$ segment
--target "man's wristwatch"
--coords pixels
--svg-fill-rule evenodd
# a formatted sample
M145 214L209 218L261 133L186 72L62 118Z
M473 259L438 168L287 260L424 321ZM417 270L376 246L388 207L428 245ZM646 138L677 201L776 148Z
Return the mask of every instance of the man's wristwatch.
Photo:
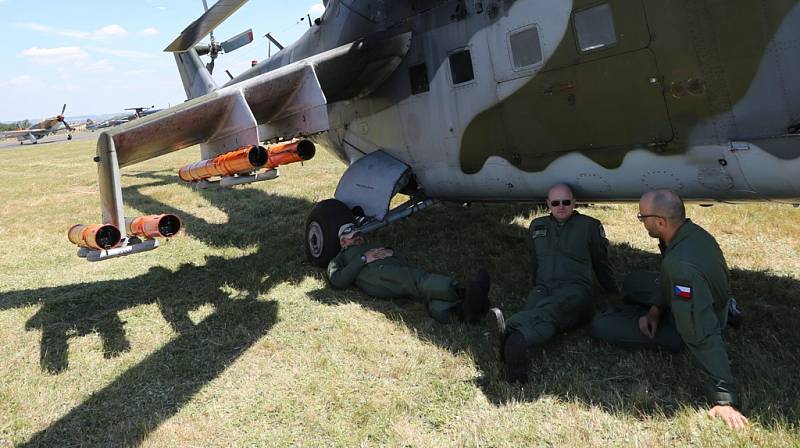
M360 260L361 258L361 260L365 265L367 262L367 257L365 255L361 255Z

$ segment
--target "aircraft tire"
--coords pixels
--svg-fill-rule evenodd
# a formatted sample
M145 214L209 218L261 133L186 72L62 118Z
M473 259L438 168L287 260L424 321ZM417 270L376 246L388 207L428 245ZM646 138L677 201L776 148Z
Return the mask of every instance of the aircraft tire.
M68 135L67 140L72 140L73 136L72 138L72 135Z
M344 224L354 222L353 214L345 204L335 199L327 199L316 204L306 220L305 231L305 248L307 260L316 266L324 268L339 253L340 249L338 238L338 229Z

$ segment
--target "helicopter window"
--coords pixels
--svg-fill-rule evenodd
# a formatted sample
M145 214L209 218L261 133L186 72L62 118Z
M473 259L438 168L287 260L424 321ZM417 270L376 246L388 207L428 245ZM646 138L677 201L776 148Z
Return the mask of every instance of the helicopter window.
M430 91L426 64L421 64L415 65L409 68L409 75L412 94L414 95Z
M614 44L617 42L616 34L611 6L608 4L603 4L575 13L574 22L577 35L578 43L581 52L588 52L605 48Z
M537 27L529 27L522 30L512 32L509 37L509 40L514 67L516 69L524 68L538 63L542 61L542 51L540 39Z
M474 74L471 56L469 49L464 49L451 54L450 54L449 58L452 80L453 84L460 84L468 82L474 79Z

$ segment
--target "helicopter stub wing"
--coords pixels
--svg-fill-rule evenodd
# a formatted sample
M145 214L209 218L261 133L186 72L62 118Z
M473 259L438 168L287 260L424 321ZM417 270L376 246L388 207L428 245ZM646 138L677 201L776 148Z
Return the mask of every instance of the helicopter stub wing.
M173 107L102 132L98 140L97 154L99 181L103 222L124 230L120 168L199 144L204 159L229 152L241 147L260 144L259 123L280 131L283 138L314 134L328 130L327 102L318 81L313 65L300 62L256 77L233 86L221 89Z
M311 114L303 121L307 126L292 128L284 126L285 138L321 132L328 129L326 99L320 88L313 66L306 64L295 64L251 79L231 87L221 89L173 107L124 124L105 132L113 140L120 168L198 144L209 145L209 149L204 148L203 157L218 155L245 145L259 145L259 137L256 131L258 124L285 121L296 115Z

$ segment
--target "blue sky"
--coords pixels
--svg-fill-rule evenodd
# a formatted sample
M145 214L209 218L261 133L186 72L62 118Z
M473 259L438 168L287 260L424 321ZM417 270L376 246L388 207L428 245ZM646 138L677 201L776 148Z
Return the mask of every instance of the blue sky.
M90 0L39 3L22 0L0 0L0 29L4 30L5 41L0 50L0 123L51 116L59 113L62 104L67 103L67 117L118 112L127 107L148 106L164 107L184 101L185 96L172 55L161 51L189 24L203 13L202 0L143 0L132 2ZM322 0L304 0L284 1L250 0L214 32L218 40L224 40L249 28L253 29L255 39L253 43L217 60L214 76L220 84L228 78L223 71L228 68L234 76L245 70L253 59L263 60L267 55L267 40L263 35L270 31L284 44L292 42L308 29L307 22L298 20L310 12L313 19L321 14ZM208 0L209 6L216 0Z

